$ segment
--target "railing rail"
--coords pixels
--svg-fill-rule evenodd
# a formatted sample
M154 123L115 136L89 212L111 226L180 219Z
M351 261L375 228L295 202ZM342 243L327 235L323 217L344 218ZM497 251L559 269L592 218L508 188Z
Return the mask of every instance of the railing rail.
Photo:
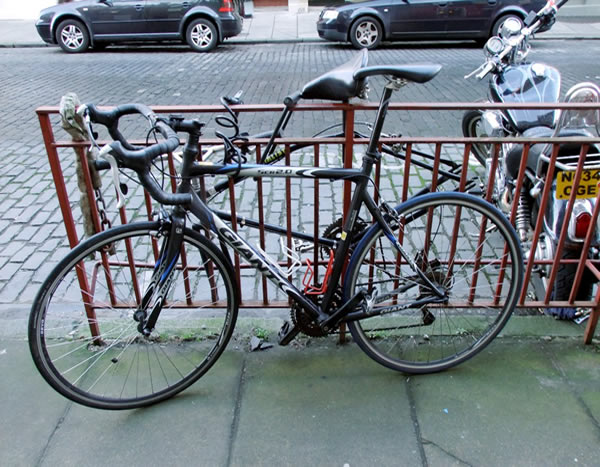
M575 143L581 147L577 166L568 168L574 172L572 189L565 211L566 220L571 217L576 201L576 189L583 175L586 157L600 144L600 138L590 137L526 138L384 137L380 142L401 149L399 159L390 164L385 157L374 173L375 201L382 193L388 201L402 202L424 188L431 190L476 190L490 202L494 193L493 176L485 186L478 182L485 180L484 169L469 161L472 144L492 144L492 173L498 165L501 144L512 143L523 147L515 193L519 193L523 186L528 152L534 144L549 144L553 148L548 162L547 177L551 179L556 170L566 170L557 161L560 144ZM265 251L269 249L264 226L268 221L268 214L277 214L276 203L280 214L276 220L283 228L288 248L292 245L292 231L300 224L308 231L303 236L316 242L323 233L319 222L330 212L328 223L334 222L337 215L344 216L350 206L351 182L344 182L341 188L343 207L339 213L336 203L323 206L324 183L313 180L312 196L305 196L306 188L294 186L291 179L284 179L282 190L276 190L272 183L258 178L251 189L245 187L243 200L240 187L230 183L226 194L219 202L230 211L234 230L249 225L249 213L256 217L258 226L257 244ZM520 308L582 307L592 309L583 338L586 343L591 342L600 312L600 287L590 300L577 300L577 291L586 269L600 281L600 260L588 256L588 251L595 246L593 241L600 208L600 189L598 189L591 223L583 241L582 255L575 259L561 259L568 228L568 221L561 227L553 259L540 259L534 254L526 255L525 284L519 302ZM376 111L376 104L309 104L297 105L296 112L317 111L342 112L346 132L344 137L310 138L278 138L276 143L285 149L284 165L307 165L306 159L315 167L340 163L339 153L344 167L351 167L368 141L354 136L355 112L360 111ZM39 107L37 111L70 246L78 245L81 237L73 210L72 187L65 179L64 168L73 163L66 155L66 149L73 148L82 162L85 190L90 203L91 217L96 232L104 228L106 214L97 205L97 193L93 187L85 153L87 143L56 139L56 107ZM599 104L510 104L452 103L395 103L390 105L390 111L436 111L482 109L532 109L599 110ZM288 299L270 290L265 278L259 279L256 289L246 294L244 271L248 269L237 256L233 260L242 294L242 307L289 307ZM557 301L552 299L552 285L560 267L569 263L578 265L569 300ZM156 113L210 114L223 112L223 106L152 106ZM548 268L546 296L532 298L530 283L537 268ZM282 111L284 105L241 105L232 107L239 113L275 112ZM543 216L539 214L533 227L527 250L535 252L543 234ZM316 284L325 263L316 247L310 259L314 267ZM177 187L176 159L170 153L167 162L172 191ZM546 183L540 194L540 213L545 211L550 201L551 185ZM302 206L302 199L308 207L313 220L307 221L307 214L299 222L294 215L294 207ZM248 146L254 148L257 163L268 139L248 140ZM154 206L148 194L143 192L143 210L147 218L152 218ZM506 213L514 226L518 216L518 199L516 196ZM118 222L125 223L130 221L127 206L119 209ZM201 148L219 144L220 140L213 138L201 139ZM295 144L307 145L300 151L301 159L289 149ZM290 267L291 259L278 257L283 267ZM426 147L425 164L417 162L422 156ZM446 159L453 161L455 167L444 165ZM110 198L110 189L104 188L105 197ZM206 179L199 182L205 190ZM82 281L81 288L91 287ZM300 203L293 197L302 197Z

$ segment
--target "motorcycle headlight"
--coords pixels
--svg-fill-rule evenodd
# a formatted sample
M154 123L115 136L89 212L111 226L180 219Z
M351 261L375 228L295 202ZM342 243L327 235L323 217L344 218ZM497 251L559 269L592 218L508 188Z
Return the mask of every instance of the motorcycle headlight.
M597 133L600 135L600 109L570 109L566 110L562 121L561 128L595 128ZM566 95L565 101L569 103L600 103L600 88L596 85L592 83L580 83L570 88Z
M323 12L322 19L327 20L333 20L338 18L339 12L336 10L326 10Z
M503 136L503 126L502 117L500 113L496 111L492 110L488 110L482 113L482 121L485 134L491 137L499 137Z

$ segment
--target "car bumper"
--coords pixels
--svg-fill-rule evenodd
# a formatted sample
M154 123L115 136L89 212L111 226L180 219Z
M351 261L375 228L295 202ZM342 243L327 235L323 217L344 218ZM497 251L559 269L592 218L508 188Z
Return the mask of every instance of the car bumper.
M327 40L334 41L343 42L347 41L347 31L340 31L338 28L339 26L337 22L328 20L319 20L317 23L317 31L320 37Z
M221 22L222 38L226 38L235 36L241 33L243 26L243 18L237 14L229 18L221 18Z
M36 28L39 35L44 42L52 44L54 42L51 31L49 23L36 23Z

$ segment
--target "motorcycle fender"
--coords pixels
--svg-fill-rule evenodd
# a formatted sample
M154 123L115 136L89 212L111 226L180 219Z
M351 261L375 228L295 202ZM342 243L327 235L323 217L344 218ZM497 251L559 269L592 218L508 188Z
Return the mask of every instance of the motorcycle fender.
M544 231L553 241L556 244L560 236L562 227L566 223L568 224L567 236L565 242L565 246L569 247L581 247L585 239L583 238L576 238L574 234L576 217L582 212L586 212L592 215L595 204L595 199L576 199L570 218L566 219L566 213L569 200L556 199L556 180L553 180L553 184L546 207L544 218ZM593 234L591 246L600 246L600 237L597 227ZM537 201L541 203L541 195Z

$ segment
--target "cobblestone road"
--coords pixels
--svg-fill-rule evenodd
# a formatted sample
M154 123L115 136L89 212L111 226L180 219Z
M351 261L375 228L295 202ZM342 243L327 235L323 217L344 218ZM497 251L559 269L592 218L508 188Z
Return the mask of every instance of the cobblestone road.
M192 53L187 48L135 49L114 49L109 53L93 53L71 56L54 49L0 49L0 61L4 64L0 71L0 108L4 111L0 121L0 198L3 208L0 220L0 303L29 303L43 279L67 250L65 234L34 109L41 105L57 105L66 92L76 92L82 101L110 105L131 102L171 105L218 103L218 96L243 89L245 103L277 103L312 78L349 58L356 52L352 49L330 44L289 44L282 45L222 46L218 53L203 55ZM486 97L486 82L464 81L462 77L479 65L483 56L480 48L465 46L460 48L436 47L402 47L398 44L370 53L370 64L422 62L436 62L444 65L443 71L429 84L408 86L395 96L397 101L476 101ZM596 41L534 41L531 58L557 67L563 73L563 90L576 82L587 80L600 82L600 74L597 65L600 54L600 43ZM387 131L410 136L457 136L460 131L460 113L421 113L406 115L393 114L388 122ZM326 125L327 115L309 114L294 120L290 128L292 136L307 136ZM242 121L243 129L251 133L272 127L273 121L268 115L260 114ZM371 100L377 100L379 82L373 81ZM72 180L74 170L68 169L64 175ZM299 198L298 206L305 204Z

